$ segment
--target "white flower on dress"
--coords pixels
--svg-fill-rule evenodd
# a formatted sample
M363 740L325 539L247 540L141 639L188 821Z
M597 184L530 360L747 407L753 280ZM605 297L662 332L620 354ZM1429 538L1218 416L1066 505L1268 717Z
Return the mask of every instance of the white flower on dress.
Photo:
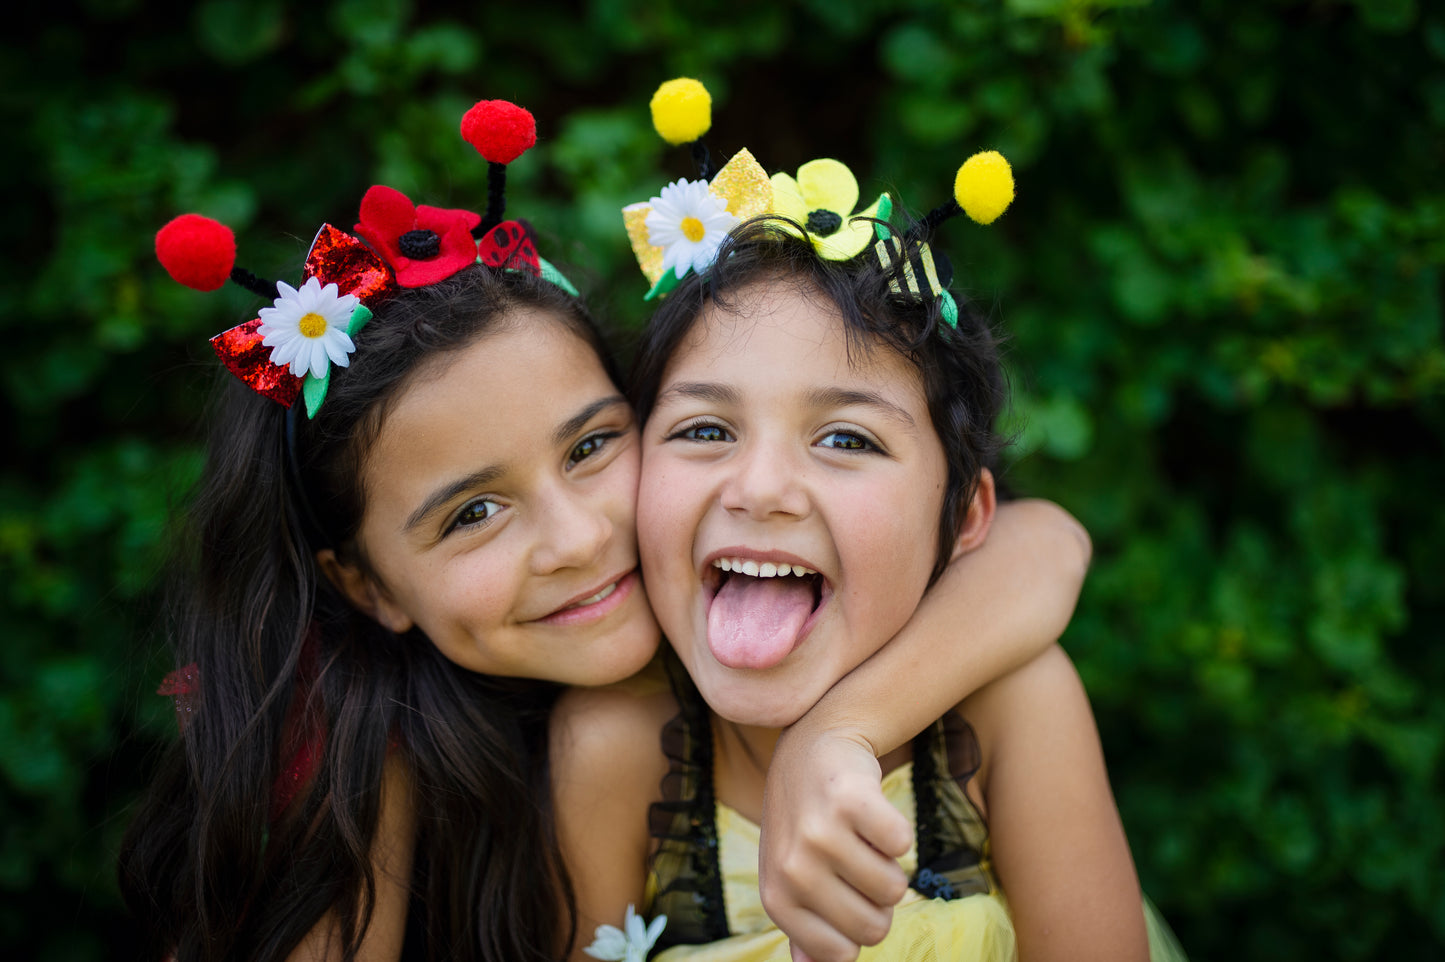
M324 377L331 363L344 367L349 365L349 354L356 349L346 328L360 300L352 294L340 295L334 282L324 286L313 276L298 290L282 281L277 281L278 295L273 307L260 309L259 316L261 323L257 330L263 335L262 344L273 348L269 360L279 366L289 365L293 376L304 377L308 372L315 378Z
M593 958L615 962L644 962L648 952L657 940L666 923L666 915L660 915L647 924L636 913L633 906L628 904L623 929L608 925L597 926L592 944L584 948L584 952Z
M651 209L645 220L649 243L664 250L662 266L664 273L671 268L680 280L690 269L700 273L713 263L717 250L728 230L738 223L738 218L727 211L727 200L709 191L707 182L679 180L662 188L660 195L649 200Z

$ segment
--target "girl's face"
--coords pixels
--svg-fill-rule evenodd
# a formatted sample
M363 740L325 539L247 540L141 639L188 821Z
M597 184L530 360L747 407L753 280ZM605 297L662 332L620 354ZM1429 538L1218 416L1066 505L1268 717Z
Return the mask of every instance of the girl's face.
M635 530L639 443L632 413L587 343L546 314L528 312L418 373L388 413L364 466L366 508L357 542L367 569L328 569L358 605L396 632L416 626L453 662L474 672L591 685L614 682L639 670L654 653L659 634L639 577Z
M732 313L708 306L669 362L644 434L639 526L643 566L658 619L708 704L721 716L739 723L781 728L797 719L832 685L886 642L909 618L925 590L933 566L946 476L945 455L930 418L920 378L911 363L885 347L849 352L841 318L827 301L777 284L759 284L742 291Z

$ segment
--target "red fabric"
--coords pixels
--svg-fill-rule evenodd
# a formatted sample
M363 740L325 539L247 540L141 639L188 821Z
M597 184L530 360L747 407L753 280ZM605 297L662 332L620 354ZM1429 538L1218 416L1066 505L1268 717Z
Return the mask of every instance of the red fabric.
M261 321L256 318L213 337L210 344L228 370L258 393L289 407L302 390L303 379L292 374L289 366L273 364L270 360L271 348L262 343L263 338L258 331Z
M270 816L275 823L319 770L326 738L326 728L318 705L311 703L317 674L318 643L314 629L303 644L298 666L296 684L288 710L282 749L285 763L273 785Z
M531 228L523 221L505 221L498 224L484 235L478 244L481 261L491 267L501 269L524 269L539 277L541 272L539 258Z
M499 100L484 100L476 103L463 117L460 127L462 137L469 143L489 162L504 164L510 163L536 143L536 131L535 120L530 112L510 102Z
M288 710L282 749L284 765L271 788L270 821L275 823L319 770L326 738L326 728L318 705L311 701L317 674L317 642L314 632L304 641L297 674L297 683ZM193 663L166 674L156 694L175 697L178 726L183 731L200 699L200 680L198 664ZM388 748L395 748L394 738L389 741Z
M236 246L233 232L219 221L189 212L175 218L157 232L155 240L155 252L160 263L177 282L201 291L214 291L223 286L229 277L235 262Z
M416 206L404 195L392 188L377 185L370 188L362 200L356 232L393 268L398 285L408 288L427 286L451 276L477 260L477 247L470 231L482 221L480 215L466 210ZM399 245L400 236L412 230L430 230L438 236L441 248L436 256L425 259L411 259L402 254Z
M165 677L155 694L172 697L174 701L178 728L184 731L199 701L200 690L199 671L198 666L195 662L169 672Z
M318 232L304 266L304 277L308 278L316 277L322 285L336 283L339 293L355 295L363 304L372 305L395 292L397 287L387 266L377 255L355 238L329 224L324 224Z

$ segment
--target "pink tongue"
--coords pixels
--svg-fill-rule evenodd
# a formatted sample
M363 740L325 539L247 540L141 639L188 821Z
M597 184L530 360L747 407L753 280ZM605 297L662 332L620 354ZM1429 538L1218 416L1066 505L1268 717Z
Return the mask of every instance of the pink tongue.
M727 580L714 598L708 614L708 642L715 659L728 668L765 669L777 664L793 650L803 625L812 611L814 601L811 580L797 577L757 578L734 574Z

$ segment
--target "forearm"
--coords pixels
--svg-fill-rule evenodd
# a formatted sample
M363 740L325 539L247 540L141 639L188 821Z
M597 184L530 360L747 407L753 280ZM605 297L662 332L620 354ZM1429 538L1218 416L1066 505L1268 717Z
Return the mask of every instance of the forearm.
M863 664L842 679L789 731L789 740L824 732L859 739L878 757L904 744L971 693L1035 658L1059 639L1073 612L1092 551L1085 531L1070 515L1049 501L1029 500L1001 504L985 544L952 562L929 591L904 629Z

